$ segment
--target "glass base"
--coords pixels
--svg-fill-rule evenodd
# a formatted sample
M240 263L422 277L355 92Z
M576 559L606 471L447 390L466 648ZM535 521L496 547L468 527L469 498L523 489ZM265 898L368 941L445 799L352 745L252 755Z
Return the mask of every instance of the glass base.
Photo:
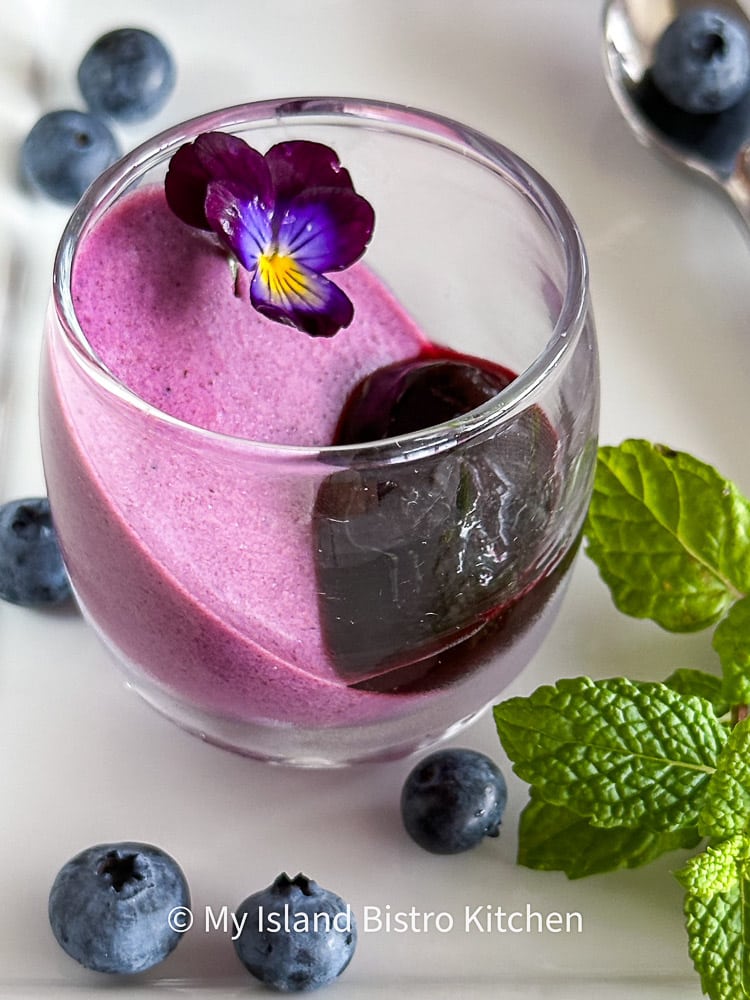
M398 759L424 751L457 734L484 713L531 660L548 632L557 613L567 585L570 564L567 559L561 572L550 583L550 590L536 615L529 619L524 629L514 631L514 642L465 677L423 695L407 704L401 703L391 718L342 726L307 727L264 720L240 720L218 715L177 697L130 660L102 633L79 600L82 612L125 677L127 686L169 721L206 742L229 751L271 763L307 768L328 768Z
M489 709L491 703L448 726L440 726L433 732L421 732L415 737L413 717L356 726L308 729L297 726L257 722L239 722L211 715L177 700L150 684L128 679L126 684L162 716L192 735L219 748L268 763L303 768L341 768L357 764L394 760L427 750L458 733Z

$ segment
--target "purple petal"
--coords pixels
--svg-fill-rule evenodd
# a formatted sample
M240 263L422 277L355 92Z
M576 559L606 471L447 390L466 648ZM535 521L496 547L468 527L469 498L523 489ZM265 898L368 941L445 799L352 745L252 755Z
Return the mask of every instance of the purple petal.
M374 224L374 213L370 205L364 198L347 189L310 189L299 195L288 205L277 231L279 252L293 256L302 264L316 272L341 270L350 266L362 255L372 235Z
M206 216L205 205L209 184L213 181L231 181L250 201L254 196L272 206L272 185L270 175L263 156L238 137L218 132L200 134L193 143L184 145L173 155L165 180L165 191L167 202L174 213L187 224L204 229L212 228Z
M303 140L293 140L273 145L265 155L278 201L285 204L303 191L309 188L345 188L353 191L353 185L349 173L341 164L335 151L324 144Z
M294 327L314 337L330 337L351 323L354 311L352 303L340 288L323 276L315 273L289 257L276 256L270 259L262 257L251 284L250 295L252 304L260 313L277 322Z
M165 178L165 196L170 209L185 223L191 226L204 229L210 228L205 216L204 205L207 186L210 178L197 157L191 144L185 144L171 158L169 168Z
M271 243L273 211L257 197L248 200L234 182L213 181L209 184L205 204L205 213L211 228L218 236L220 240L237 258L246 270L253 270L257 265L259 256L268 251Z

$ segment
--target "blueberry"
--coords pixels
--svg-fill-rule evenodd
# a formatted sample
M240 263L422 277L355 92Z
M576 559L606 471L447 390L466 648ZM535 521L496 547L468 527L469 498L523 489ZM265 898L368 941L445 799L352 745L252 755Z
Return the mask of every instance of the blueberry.
M176 946L182 935L170 926L170 913L177 907L189 908L190 900L188 885L178 863L163 851L152 845L134 842L96 845L81 852L64 865L54 881L49 898L49 920L55 937L63 949L84 967L98 972L124 974L141 972L163 960Z
M446 749L433 752L412 769L403 787L401 799L402 820L408 833L425 850L438 854L455 854L471 849L481 842L484 837L497 837L507 798L506 781L497 766L485 755L468 749Z
M665 97L675 105L685 111L698 114L720 112L734 105L750 87L750 35L745 25L726 11L708 8L693 8L685 11L670 24L657 43L652 71L654 82Z
M78 69L78 85L90 111L101 113L123 122L133 122L147 119L162 108L174 88L175 70L172 57L162 42L150 32L134 28L124 28L111 31L97 39L85 55Z
M292 879L283 872L271 886L251 895L238 907L235 916L241 931L236 935L235 946L238 957L252 975L271 988L285 992L295 992L313 990L335 980L349 964L355 949L357 937L356 922L349 906L339 897L300 873Z
M0 598L24 606L37 606L58 604L70 598L71 588L52 523L49 503L46 497L9 501L0 507Z
M120 148L105 121L95 115L75 110L58 110L43 115L32 128L24 142L21 153L21 169L24 178L31 187L58 201L74 205L93 181L120 156Z

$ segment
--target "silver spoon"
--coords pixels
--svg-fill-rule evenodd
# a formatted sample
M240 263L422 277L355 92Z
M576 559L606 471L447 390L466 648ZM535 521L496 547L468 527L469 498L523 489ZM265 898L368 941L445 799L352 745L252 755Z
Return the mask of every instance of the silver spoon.
M694 115L676 109L663 98L651 80L650 71L656 42L671 21L686 8L704 5L694 0L607 0L604 9L603 28L605 51L605 74L614 99L639 141L657 150L683 165L704 175L724 189L734 203L746 225L750 230L750 92L731 108L718 114ZM712 5L727 10L750 24L745 8L734 0L713 0Z

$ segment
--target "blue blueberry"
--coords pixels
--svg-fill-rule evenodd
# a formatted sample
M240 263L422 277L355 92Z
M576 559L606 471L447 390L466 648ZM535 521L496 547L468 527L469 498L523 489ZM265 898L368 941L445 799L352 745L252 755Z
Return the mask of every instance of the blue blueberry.
M692 8L685 11L670 24L657 43L652 71L654 82L665 97L679 108L692 113L713 113L725 110L737 102L750 87L750 35L745 24L724 10L709 8Z
M506 781L497 766L484 754L466 749L443 749L430 754L414 767L403 786L401 804L403 823L410 836L425 850L438 854L455 854L474 848L485 837L497 837L507 798Z
M75 204L94 179L121 156L119 145L105 121L95 115L75 110L57 110L43 115L35 124L24 141L21 153L21 168L23 177L31 187L60 202Z
M163 851L152 845L134 842L96 845L81 852L64 865L54 881L49 898L49 919L55 938L68 954L86 968L103 973L128 974L141 972L163 960L176 946L182 935L170 926L170 913L177 907L190 907L190 897L187 882L177 862Z
M176 74L173 59L163 43L149 31L133 28L123 28L109 32L98 39L85 54L78 71L79 88L90 110L126 122L145 120L157 112L166 102L174 87Z
M296 992L313 990L335 980L349 964L355 949L357 938L356 921L348 905L339 897L300 873L292 879L283 872L270 887L250 895L238 908L235 916L241 928L235 940L235 949L240 960L252 975L271 988L284 992Z
M51 519L49 502L46 497L10 501L0 506L0 598L24 606L38 606L58 604L70 598L71 588Z

